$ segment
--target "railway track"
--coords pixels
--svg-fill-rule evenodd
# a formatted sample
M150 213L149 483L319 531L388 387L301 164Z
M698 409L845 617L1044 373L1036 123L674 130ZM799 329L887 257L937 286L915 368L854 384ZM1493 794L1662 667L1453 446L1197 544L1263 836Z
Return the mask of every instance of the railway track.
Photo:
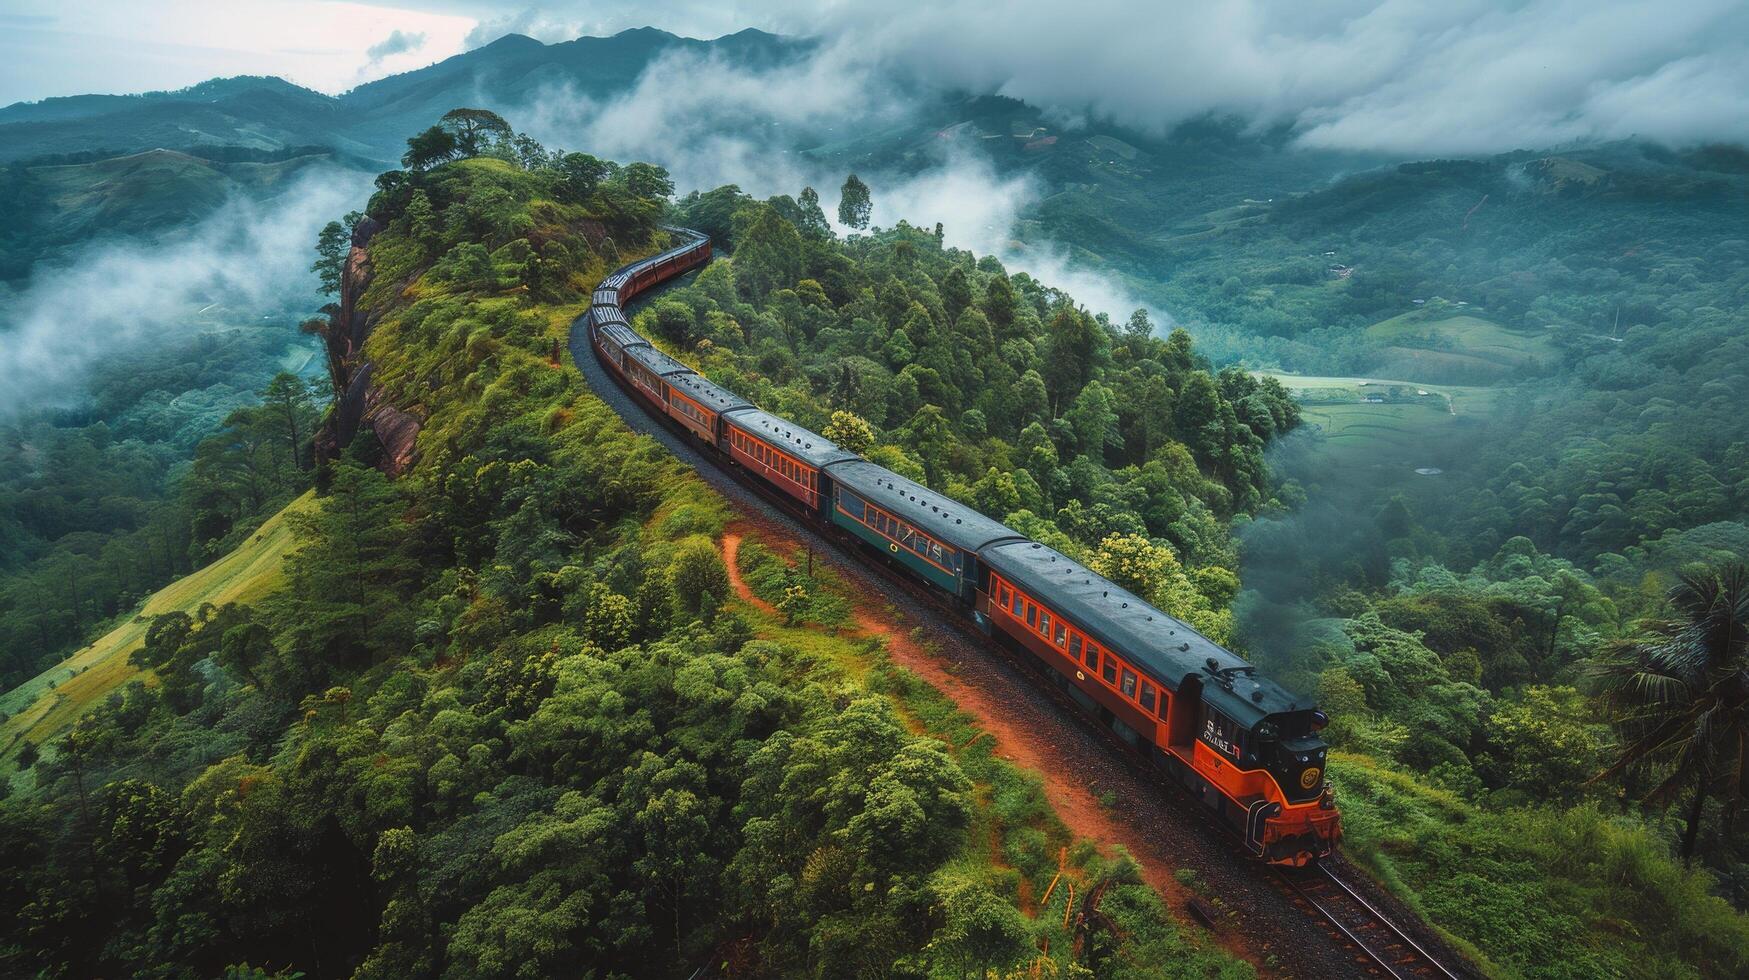
M1368 975L1408 980L1412 978L1433 978L1437 980L1460 980L1464 975L1445 966L1339 875L1328 863L1320 863L1304 869L1278 870L1279 876L1296 901L1325 920L1339 938L1356 952L1356 969Z
M714 471L784 520L787 530L814 537L824 553L873 575L915 604L937 615L963 642L978 643L1028 681L1026 685L1060 710L1063 719L1111 751L1108 757L1154 790L1161 802L1170 796L1183 818L1228 844L1233 862L1251 863L1232 831L1217 821L1181 787L1161 777L1160 771L1108 727L1086 713L1055 683L1037 659L983 634L946 602L890 565L881 554L860 547L856 539L830 533L788 500L771 494L736 466L712 465ZM1301 911L1352 958L1347 968L1337 973L1329 968L1289 972L1293 976L1368 976L1398 978L1462 978L1470 975L1448 968L1326 864L1317 864L1301 869L1273 868L1273 877L1286 902ZM642 404L601 369L579 318L569 345L575 362L598 392L603 385L619 394L653 429L666 435L669 450L719 464L712 452L666 418L648 413ZM658 290L635 301L640 306Z

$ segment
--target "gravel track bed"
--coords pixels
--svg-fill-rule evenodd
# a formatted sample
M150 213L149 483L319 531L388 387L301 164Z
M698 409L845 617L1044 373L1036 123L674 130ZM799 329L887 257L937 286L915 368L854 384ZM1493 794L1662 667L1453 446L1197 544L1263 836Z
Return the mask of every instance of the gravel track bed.
M932 654L955 679L1006 710L1000 728L1039 734L1032 747L1041 748L1053 807L1071 803L1051 792L1051 782L1074 784L1116 804L1101 807L1118 833L1113 841L1096 828L1070 827L1104 845L1120 844L1141 863L1181 921L1195 925L1187 906L1196 895L1171 876L1182 867L1195 871L1204 905L1214 898L1223 914L1213 934L1219 943L1257 966L1261 975L1283 977L1374 977L1364 956L1315 913L1296 905L1293 894L1275 871L1246 856L1238 840L1176 787L1148 770L1146 762L1090 717L1068 708L1069 702L1036 670L1024 666L962 618L948 617L890 576L866 566L865 558L778 507L705 456L698 445L658 421L617 384L598 362L581 321L573 324L569 340L572 359L596 395L613 408L633 431L651 436L687 464L741 513L741 524L771 541L810 542L817 562L824 563L898 617L891 625L903 635L920 626ZM1344 876L1445 963L1463 964L1438 937L1351 867Z

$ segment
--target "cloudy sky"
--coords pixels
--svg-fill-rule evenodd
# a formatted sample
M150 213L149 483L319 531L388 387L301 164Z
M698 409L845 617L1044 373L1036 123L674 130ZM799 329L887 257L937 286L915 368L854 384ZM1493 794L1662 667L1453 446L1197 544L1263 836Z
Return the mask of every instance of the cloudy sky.
M648 25L707 39L747 27L824 37L837 63L873 70L903 69L939 82L1002 92L1039 104L1066 119L1092 115L1155 131L1208 111L1296 126L1302 144L1411 153L1467 153L1633 136L1683 143L1711 140L1749 141L1749 4L1739 0L1440 0L1194 0L890 0L881 4L838 0L613 0L526 2L407 0L397 5L317 0L3 0L0 16L0 103L92 91L124 92L181 87L218 74L276 74L328 93L434 62L516 30L548 42Z

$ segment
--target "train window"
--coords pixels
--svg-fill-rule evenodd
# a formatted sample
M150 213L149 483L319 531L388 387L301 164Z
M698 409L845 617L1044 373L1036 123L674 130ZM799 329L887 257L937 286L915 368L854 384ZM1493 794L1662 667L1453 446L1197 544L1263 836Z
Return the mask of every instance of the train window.
M1060 621L1055 626L1054 639L1055 644L1060 647L1064 645L1066 631L1064 626Z
M1158 709L1157 712L1161 719L1166 720L1169 718L1170 703L1171 699L1163 689L1159 695Z
M1082 637L1078 634L1072 634L1069 643L1069 648L1071 656L1078 659L1082 653Z
M1136 691L1137 675L1126 668L1122 673L1122 684L1121 689L1123 694L1127 696L1134 696Z
M1091 669L1097 669L1099 658L1099 648L1091 642L1088 642L1085 648L1083 662Z
M1102 674L1107 684L1115 686L1117 682L1117 664L1114 658L1107 656L1104 660Z
M1020 595L1016 594L1011 598L1011 606L1012 614L1017 618L1022 615L1022 609L1024 601Z
M1154 687L1150 683L1143 681L1141 685L1141 694L1139 700L1141 705L1145 710L1152 711L1154 710L1156 696Z
M1204 739L1220 750L1239 758L1243 754L1242 737L1244 733L1238 724L1220 712L1210 709L1205 718Z
M1039 631L1048 639L1051 631L1051 624L1052 622L1050 614L1047 612L1041 614L1038 626Z
M1026 621L1029 626L1036 626L1037 621L1038 607L1030 603L1026 603Z

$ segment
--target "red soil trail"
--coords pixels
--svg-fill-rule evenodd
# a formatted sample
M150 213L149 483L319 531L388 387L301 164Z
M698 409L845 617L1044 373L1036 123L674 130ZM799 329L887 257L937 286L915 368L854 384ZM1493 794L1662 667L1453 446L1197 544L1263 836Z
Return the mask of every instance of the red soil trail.
M737 563L739 549L743 536L741 532L727 528L722 535L722 557L726 567L729 584L736 595L743 601L769 615L781 615L773 605L758 597L744 581L739 571Z
M1013 724L1009 715L986 690L963 681L952 672L949 662L915 640L902 623L902 615L890 606L878 606L878 594L853 595L852 619L861 635L883 637L892 660L925 680L969 715L996 741L996 755L1042 778L1045 795L1056 814L1073 835L1093 841L1107 854L1113 845L1122 845L1140 866L1143 879L1171 906L1181 909L1194 894L1170 873L1176 862L1158 840L1126 832L1088 786L1072 776L1082 768L1078 761L1049 739L1049 731ZM755 596L740 575L735 563L742 541L751 531L733 524L722 535L722 551L731 586L738 597L765 612L776 614L774 607ZM1257 964L1262 957L1226 933L1215 937L1230 952ZM771 535L763 529L754 535L774 546L793 551L803 546L793 539Z

